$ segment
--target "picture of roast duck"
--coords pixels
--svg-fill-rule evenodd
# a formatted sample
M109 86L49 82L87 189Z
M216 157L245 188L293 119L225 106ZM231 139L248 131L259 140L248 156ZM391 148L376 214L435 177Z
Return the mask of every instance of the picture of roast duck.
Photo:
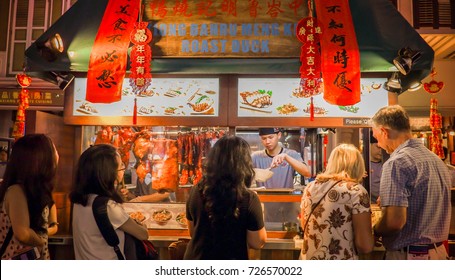
M241 102L252 107L259 108L263 108L268 107L272 105L271 94L264 92L262 92L258 90L259 91L249 92L247 91L239 93L242 99Z

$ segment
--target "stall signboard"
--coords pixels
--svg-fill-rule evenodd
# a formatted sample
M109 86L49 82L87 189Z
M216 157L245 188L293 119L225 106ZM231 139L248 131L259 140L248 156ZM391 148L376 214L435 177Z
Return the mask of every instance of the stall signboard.
M138 95L134 94L128 82L123 82L121 100L116 102L108 103L92 103L86 100L86 92L87 78L76 78L74 82L74 93L72 111L72 116L115 117L124 117L133 115L134 106L136 98L137 113L138 117L157 117L161 116L184 117L217 117L219 114L219 78L154 78L151 84L146 91L142 92Z
M307 96L305 92L299 87L300 79L296 78L238 78L238 102L237 107L238 117L286 118L305 117L310 117L310 110L311 96ZM327 117L333 117L353 119L371 118L378 109L388 105L388 93L382 86L386 79L382 78L365 78L361 80L361 101L354 105L346 106L339 106L330 104L324 100L322 92L313 96L314 108L314 114L316 118Z
M29 99L29 109L34 109L34 107L63 107L64 103L64 96L63 91L57 90L28 89ZM20 89L2 89L0 92L0 106L18 106L19 102L19 95L21 91Z
M152 48L153 57L287 57L299 57L300 51L300 44L296 37L296 28L298 21L308 15L307 1L189 1L165 0L167 1L145 1L144 20L150 22L148 27L153 33Z

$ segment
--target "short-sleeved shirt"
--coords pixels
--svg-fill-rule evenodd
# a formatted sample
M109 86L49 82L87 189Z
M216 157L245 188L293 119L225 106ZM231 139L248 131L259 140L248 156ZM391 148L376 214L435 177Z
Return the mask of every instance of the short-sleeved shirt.
M113 248L107 244L98 227L95 220L92 209L92 205L96 195L93 194L89 196L88 203L85 207L80 204L74 204L73 209L73 221L72 221L75 258L78 260L117 260L118 258ZM107 204L107 211L108 217L119 239L119 247L123 254L125 236L123 231L118 228L124 224L128 220L129 216L124 209L122 205L110 199Z
M407 207L406 223L401 231L391 236L383 236L383 244L387 250L398 250L410 245L435 243L446 240L449 233L451 209L450 190L450 177L447 168L441 159L423 145L419 139L409 139L397 148L383 166L380 187L381 207L392 206Z
M271 178L264 182L257 182L257 187L276 188L291 188L294 186L294 182L295 170L285 160L282 165L276 167L272 170L274 174ZM273 159L273 157L268 155L265 150L260 150L262 151L257 151L252 154L253 167L257 168L266 169L270 167ZM283 148L280 154L285 153L298 161L303 162L301 155L296 151L291 149Z
M331 180L321 183L314 181L308 184L304 191L301 202L301 206L304 220L308 220L308 224L304 230L304 242L300 258L303 259L325 259L332 260L359 259L356 252L352 219L352 215L366 212L370 212L370 201L368 193L362 185L351 182L338 182ZM327 193L326 195L310 216L312 205L316 204ZM330 191L328 190L336 183L337 183Z
M193 234L185 253L184 259L190 259L194 260L201 259L216 259L220 260L237 259L248 259L247 235L247 231L257 231L263 228L264 224L261 205L257 194L249 190L245 190L241 203L239 219L226 229L226 233L223 238L216 236L211 228L208 215L205 209L200 187L196 186L191 189L189 197L186 204L186 215L188 220L193 222ZM215 243L216 246L210 245Z

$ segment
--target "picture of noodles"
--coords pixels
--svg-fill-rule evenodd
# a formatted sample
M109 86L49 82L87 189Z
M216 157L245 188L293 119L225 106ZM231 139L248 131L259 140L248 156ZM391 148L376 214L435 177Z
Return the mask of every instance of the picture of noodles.
M290 103L286 104L285 104L276 108L279 114L286 115L297 112L298 110L298 108L292 104Z

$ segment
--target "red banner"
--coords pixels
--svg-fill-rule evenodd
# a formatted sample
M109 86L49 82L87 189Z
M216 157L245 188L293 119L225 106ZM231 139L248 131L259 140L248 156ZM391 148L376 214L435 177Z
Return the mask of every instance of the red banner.
M348 0L315 0L317 17L321 24L322 32L321 42L322 64L322 73L324 84L324 99L329 103L342 106L353 105L360 101L360 56L354 27Z
M87 83L86 100L95 103L111 103L121 100L121 90L126 71L127 61L127 54L130 41L130 34L138 18L140 0L109 0L93 46L90 58L87 76Z

